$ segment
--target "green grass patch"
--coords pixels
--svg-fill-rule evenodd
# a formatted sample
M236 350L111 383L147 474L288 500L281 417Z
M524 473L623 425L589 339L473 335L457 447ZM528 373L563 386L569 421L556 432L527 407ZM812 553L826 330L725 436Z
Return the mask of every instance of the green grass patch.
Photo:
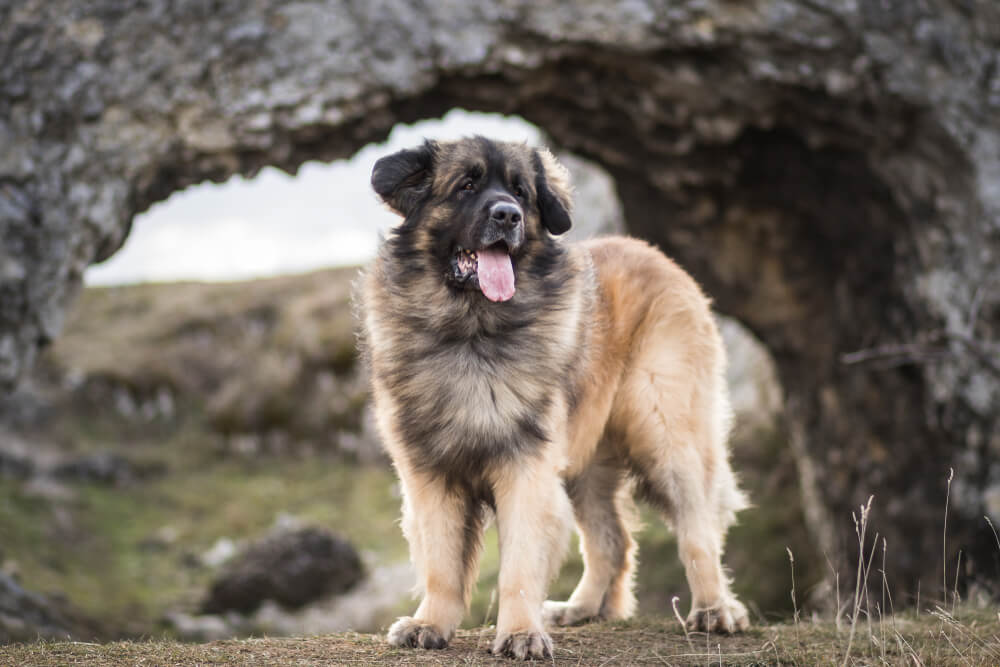
M17 569L24 585L33 590L64 593L81 611L126 634L156 633L161 615L170 608L194 608L210 581L212 570L200 564L199 557L221 537L242 540L261 537L282 514L341 533L360 549L375 552L383 563L405 558L405 545L396 523L399 501L394 497L392 473L384 468L350 465L334 460L269 460L249 462L226 461L175 472L167 477L123 488L89 485L77 485L75 500L52 502L27 495L19 485L7 482L0 485L0 533L13 539L5 540L3 557Z

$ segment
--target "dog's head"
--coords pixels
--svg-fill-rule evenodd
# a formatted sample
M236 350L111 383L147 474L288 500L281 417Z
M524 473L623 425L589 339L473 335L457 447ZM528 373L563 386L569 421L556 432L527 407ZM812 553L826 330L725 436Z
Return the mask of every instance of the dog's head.
M447 283L456 290L479 290L491 301L508 301L514 294L519 262L553 241L552 236L566 232L571 226L570 211L571 199L567 172L546 149L474 137L452 142L428 141L418 148L404 150L376 161L371 184L382 200L405 219L394 233L415 239L411 246L426 251Z

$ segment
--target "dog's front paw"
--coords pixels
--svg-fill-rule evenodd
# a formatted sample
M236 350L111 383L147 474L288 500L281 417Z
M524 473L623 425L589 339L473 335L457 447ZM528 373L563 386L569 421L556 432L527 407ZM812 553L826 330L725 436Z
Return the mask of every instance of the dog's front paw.
M492 654L518 659L518 660L551 658L553 649L552 641L548 634L542 631L524 631L510 634L506 633L498 634L491 650Z
M448 644L448 639L445 635L436 625L409 617L400 617L390 628L387 635L388 642L395 646L414 648L435 649L444 649Z
M569 602L560 602L548 600L543 603L543 619L546 625L551 626L571 626L598 618L598 612Z
M715 633L723 633L730 634L746 630L750 625L747 611L744 605L734 598L723 600L720 604L707 608L701 608L693 609L687 619L687 630Z

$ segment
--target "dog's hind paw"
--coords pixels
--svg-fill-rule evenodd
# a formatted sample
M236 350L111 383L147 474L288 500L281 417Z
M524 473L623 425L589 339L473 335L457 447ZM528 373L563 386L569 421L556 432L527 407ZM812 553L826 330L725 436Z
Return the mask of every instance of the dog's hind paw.
M723 600L720 604L707 608L693 609L687 618L687 627L689 631L730 634L746 630L750 625L747 611L744 605L734 598Z
M543 632L524 631L510 634L498 634L491 650L492 654L523 660L551 658L553 654L553 647L551 639L547 633Z
M598 619L598 612L569 602L561 602L548 600L543 603L543 620L547 626L570 626Z
M448 640L443 632L435 625L410 617L400 617L390 628L387 635L387 641L394 646L414 648L435 649L444 649L448 644Z

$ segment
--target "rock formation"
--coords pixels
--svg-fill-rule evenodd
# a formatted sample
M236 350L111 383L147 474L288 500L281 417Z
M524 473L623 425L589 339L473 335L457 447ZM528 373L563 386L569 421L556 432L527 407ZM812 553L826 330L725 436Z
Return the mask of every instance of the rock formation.
M135 214L187 184L254 172L266 163L294 171L306 159L339 159L384 136L394 124L442 114L454 106L522 115L542 128L558 146L598 162L615 177L630 230L658 243L701 279L721 310L742 320L768 345L777 362L811 524L822 547L846 570L853 533L850 512L875 494L871 529L888 539L890 580L906 594L941 580L941 527L949 467L953 468L948 547L975 576L997 575L998 551L984 514L1000 525L1000 7L994 0L707 0L552 3L409 3L402 0L226 3L29 0L0 7L0 380L11 387L31 363L36 350L56 335L84 268L118 249Z
M28 642L40 640L65 640L72 636L87 640L101 632L97 625L73 610L66 601L57 595L47 596L24 589L15 578L0 570L0 645L16 642Z
M280 530L251 545L226 566L224 572L213 581L208 595L202 604L202 612L216 614L232 610L244 613L254 612L265 600L271 600L290 608L300 608L327 595L343 594L363 579L364 572L360 557L351 542L320 528L304 527L291 530Z

